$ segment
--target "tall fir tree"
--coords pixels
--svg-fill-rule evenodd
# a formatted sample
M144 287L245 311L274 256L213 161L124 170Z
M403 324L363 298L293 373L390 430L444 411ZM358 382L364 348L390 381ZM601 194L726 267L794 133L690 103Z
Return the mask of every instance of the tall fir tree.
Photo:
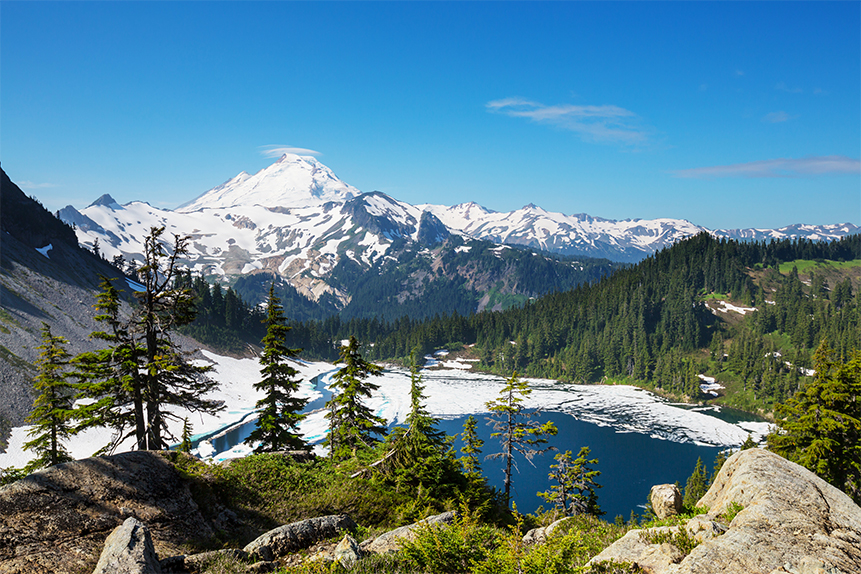
M704 496L707 491L709 486L709 482L707 470L701 458L698 457L694 470L686 482L683 499L683 506L690 508L694 508L699 500Z
M598 459L588 459L591 449L585 446L580 449L577 458L572 460L572 451L567 451L555 455L556 464L552 466L548 477L556 483L551 486L551 491L539 492L538 496L551 503L566 516L587 514L598 517L604 514L598 505L596 489L602 487L595 480L601 473L592 467L598 464Z
M839 361L825 339L814 354L815 377L800 392L776 408L778 430L767 437L769 449L805 467L848 494L856 503L861 504L861 352L856 351L847 363Z
M174 284L180 273L180 259L187 254L189 238L175 235L169 250L162 237L165 227L153 227L144 242L144 264L138 270L144 289L135 293L139 303L133 315L133 328L141 339L141 346L145 350L143 364L147 431L145 447L149 450L163 450L166 446L166 439L173 438L166 423L169 419L180 420L179 416L164 407L170 405L186 411L216 412L223 408L223 402L204 398L204 395L217 387L217 383L206 376L209 367L194 365L171 336L176 328L189 323L194 319L194 295L188 287L179 287Z
M551 421L539 423L533 419L533 414L525 410L522 404L531 393L527 383L519 379L515 371L501 390L499 399L487 402L486 407L491 414L490 422L494 431L491 437L500 439L501 452L488 455L488 459L504 458L504 485L503 494L506 505L510 504L510 495L513 471L517 468L514 456L517 452L522 455L531 463L533 457L549 450L553 447L538 447L547 442L546 436L557 434L557 429Z
M34 405L34 409L26 419L32 426L27 432L28 437L34 437L23 445L23 449L35 451L37 457L25 466L25 471L29 473L42 468L73 460L63 444L73 433L71 420L73 416L73 391L67 380L67 369L71 356L65 348L68 342L65 338L53 335L49 326L43 322L42 333L42 344L36 348L41 350L40 357L37 363L37 375L34 381L34 391L38 392Z
M270 452L288 449L302 449L308 445L298 432L298 425L306 416L300 413L309 400L296 397L301 379L297 378L298 372L288 361L297 359L300 349L289 348L285 343L286 336L289 330L279 298L275 295L274 282L270 287L267 305L267 333L263 340L263 352L260 359L262 380L254 384L255 389L262 392L266 395L255 404L259 414L256 427L244 442L249 445L255 445L254 452Z
M330 450L330 456L337 461L355 456L358 451L371 448L376 440L373 435L384 435L386 431L386 421L375 415L364 403L363 397L370 398L379 387L368 380L369 376L378 376L382 374L382 367L365 361L360 352L360 344L355 337L351 336L346 345L342 345L339 350L339 359L335 362L344 366L336 372L332 386L334 395L327 403L328 412L326 416L330 422L330 430L325 442Z
M107 343L108 347L95 351L81 353L73 359L75 375L79 380L77 398L86 399L76 408L77 432L92 427L105 427L113 431L109 442L95 454L112 453L122 441L134 435L138 449L146 449L146 419L144 413L144 394L143 379L140 367L143 360L143 351L130 331L130 325L120 317L120 293L109 278L102 276L100 285L101 291L97 296L95 320L104 325L104 330L92 332L90 337Z
M464 446L459 451L464 455L459 460L468 478L481 478L482 472L479 457L481 453L484 442L478 435L477 430L477 421L473 415L470 415L464 423L461 438Z

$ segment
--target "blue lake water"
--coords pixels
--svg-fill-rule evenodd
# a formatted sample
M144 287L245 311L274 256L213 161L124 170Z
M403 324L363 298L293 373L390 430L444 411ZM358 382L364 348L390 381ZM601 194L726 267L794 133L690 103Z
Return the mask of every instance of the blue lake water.
M709 469L721 448L657 439L638 433L617 433L613 429L581 421L566 413L547 412L536 418L540 420L552 420L558 429L558 435L549 438L547 445L557 447L558 451L536 456L533 460L534 466L521 457L516 458L519 470L512 478L512 497L521 512L533 512L539 505L550 506L535 493L549 490L552 483L548 477L554 455L560 451L570 450L575 458L582 446L590 446L590 457L599 461L595 468L602 473L596 480L602 486L597 492L599 505L606 514L605 519L612 521L616 515L621 515L627 520L632 510L641 515L652 485L679 482L682 488L700 456ZM503 488L503 460L487 460L482 462L483 471L492 485ZM484 440L483 456L499 450L498 440L490 438L491 427L483 424L483 417L476 417L479 421L478 429L480 437ZM466 417L441 421L440 428L450 434L461 433ZM458 437L455 446L459 450L462 445Z
M552 420L558 428L558 434L547 442L561 451L570 450L575 457L582 446L590 446L591 456L600 462L594 467L602 473L596 481L603 487L598 490L599 504L609 521L618 515L628 518L632 510L640 514L652 485L678 482L682 488L700 456L710 471L714 459L721 448L659 439L640 433L620 433L611 428L579 420L570 414L559 412L544 412L537 419ZM556 451L537 456L533 459L534 466L518 455L517 461L518 469L512 479L512 496L521 512L531 512L541 505L549 506L535 493L551 489L551 482L548 475ZM218 453L244 441L255 427L255 420L240 422L227 429L197 439L209 438ZM482 468L491 485L501 489L503 485L503 462L499 460L482 460ZM482 415L477 415L479 436L485 441L482 454L487 455L499 451L499 442L490 437L491 430ZM440 420L439 428L450 435L460 434L467 417ZM308 404L306 412L322 408L331 395L318 380L313 383L324 395ZM750 415L723 409L714 416L730 421L750 419ZM462 445L459 439L454 443L458 453Z

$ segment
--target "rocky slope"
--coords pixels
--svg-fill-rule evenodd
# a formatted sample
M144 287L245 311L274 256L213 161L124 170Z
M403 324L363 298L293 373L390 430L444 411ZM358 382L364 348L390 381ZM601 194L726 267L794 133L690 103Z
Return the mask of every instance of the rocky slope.
M692 518L684 527L699 543L687 556L672 544L649 539L649 534L639 530L632 531L593 559L593 563L610 560L637 563L647 574L711 574L717 572L728 574L774 574L790 572L796 574L848 574L861 572L861 509L845 494L802 467L765 450L749 449L734 454L726 461L710 489L697 505L710 508L708 514ZM726 525L726 514L734 504L744 508ZM677 532L679 528L662 528L654 531Z

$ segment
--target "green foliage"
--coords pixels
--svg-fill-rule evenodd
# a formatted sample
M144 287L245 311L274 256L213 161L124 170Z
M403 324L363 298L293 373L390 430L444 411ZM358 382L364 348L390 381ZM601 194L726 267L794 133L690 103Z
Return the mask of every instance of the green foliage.
M177 449L181 452L188 454L192 449L192 441L191 439L192 435L191 426L187 417L183 421L183 427L181 437L181 441Z
M132 332L132 325L120 317L120 292L107 277L101 276L100 292L97 296L95 320L104 326L104 330L92 332L90 337L106 343L107 347L96 351L81 353L73 359L76 370L74 374L78 379L76 399L83 399L76 410L77 432L90 428L104 427L111 430L111 439L95 454L112 454L118 445L129 436L135 436L139 447L146 443L146 420L144 414L144 398L145 392L141 366L145 356L144 350Z
M69 342L62 337L53 335L49 326L43 322L42 335L42 344L36 348L42 350L37 365L38 374L34 380L33 390L38 393L34 403L34 408L26 420L32 426L26 433L32 439L24 443L23 449L34 451L37 457L25 466L25 471L29 473L42 468L73 460L63 444L73 433L71 421L73 417L72 390L66 379L68 375L66 369L71 356L65 348Z
M334 376L333 388L334 396L325 404L329 411L326 416L330 422L330 429L325 444L329 447L331 459L340 460L356 456L358 450L367 450L372 448L375 441L373 435L383 435L386 431L386 421L375 415L363 402L362 396L369 398L379 387L366 379L370 376L379 376L382 372L382 367L365 361L359 351L360 345L357 339L351 336L347 344L340 347L340 356L336 363L345 365Z
M477 516L464 509L451 525L423 525L418 528L414 539L402 543L400 552L405 566L410 570L432 574L442 574L472 571L476 565L486 560L495 546L499 543L500 534L495 528L480 524Z
M686 557L700 542L683 526L643 530L640 534L640 539L647 544L659 544L667 543L677 547Z
M750 432L740 448L740 450L746 450L758 447L757 443L753 440Z
M857 352L846 362L839 361L826 341L821 344L814 356L815 377L799 393L777 408L778 431L768 436L768 445L771 450L807 468L846 493L857 503L861 503L861 353Z
M527 383L519 378L515 371L500 391L500 395L497 400L486 403L493 429L491 437L500 439L501 452L492 454L486 457L496 459L501 458L505 460L503 494L506 505L509 503L512 474L516 466L514 452L521 454L530 462L535 455L545 452L551 448L536 448L547 442L546 436L557 434L557 429L551 421L540 424L532 419L532 413L526 411L522 404L531 393Z
M550 491L541 492L537 495L552 504L565 515L579 515L586 514L594 516L599 516L604 514L599 508L595 490L601 486L594 480L600 475L600 471L594 470L591 466L598 464L598 459L589 460L590 448L585 446L580 449L577 459L572 460L571 450L555 455L556 464L551 466L550 479L555 481Z
M744 506L732 500L727 506L724 511L719 517L722 522L727 525L731 524L732 520L743 510L744 510Z
M694 508L699 499L703 497L708 490L709 484L707 470L700 457L698 457L693 473L687 480L684 491L683 502L683 506L689 508Z
M301 412L309 400L296 397L301 380L296 378L298 372L287 361L298 357L299 350L287 347L284 342L286 335L290 328L286 325L282 307L271 285L267 306L267 333L263 340L263 351L260 359L262 380L254 384L255 390L261 391L265 394L255 405L258 412L256 427L244 442L249 445L254 445L254 452L269 452L288 449L301 449L307 445L298 432L298 425L305 416Z

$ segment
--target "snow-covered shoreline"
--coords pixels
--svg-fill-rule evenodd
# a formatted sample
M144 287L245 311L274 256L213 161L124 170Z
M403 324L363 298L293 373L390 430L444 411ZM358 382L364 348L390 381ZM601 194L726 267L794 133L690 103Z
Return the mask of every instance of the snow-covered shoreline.
M752 421L729 423L713 415L717 407L702 409L681 408L643 389L626 385L583 385L565 384L543 379L527 379L533 391L524 407L569 414L582 421L612 428L621 433L636 432L658 439L712 446L737 447L751 434L755 440L761 440L768 431L768 423ZM263 395L252 387L259 379L259 364L256 359L235 359L204 351L204 355L215 367L211 375L220 385L210 397L224 401L226 408L218 414L189 413L189 418L195 438L211 436L234 426L245 417L252 421L255 402ZM505 379L501 377L459 369L432 369L422 370L427 409L439 418L454 418L486 412L485 403L497 398ZM387 368L383 375L372 380L381 388L367 403L373 410L392 424L403 424L409 409L410 372L400 368ZM315 378L320 377L320 385L327 388L337 367L325 362L300 362L295 365L302 380L299 395L310 400L321 398L322 394L315 386ZM15 427L12 432L6 453L0 453L0 467L22 467L33 456L22 449L28 427ZM89 457L106 442L105 430L93 429L74 438L66 445L74 458ZM322 453L321 443L328 427L324 408L310 411L298 429ZM198 455L217 460L245 455L251 450L243 443L223 452L216 452L209 442L202 441ZM171 431L179 437L182 426L182 421L171 423ZM119 450L129 450L133 445L128 439Z

